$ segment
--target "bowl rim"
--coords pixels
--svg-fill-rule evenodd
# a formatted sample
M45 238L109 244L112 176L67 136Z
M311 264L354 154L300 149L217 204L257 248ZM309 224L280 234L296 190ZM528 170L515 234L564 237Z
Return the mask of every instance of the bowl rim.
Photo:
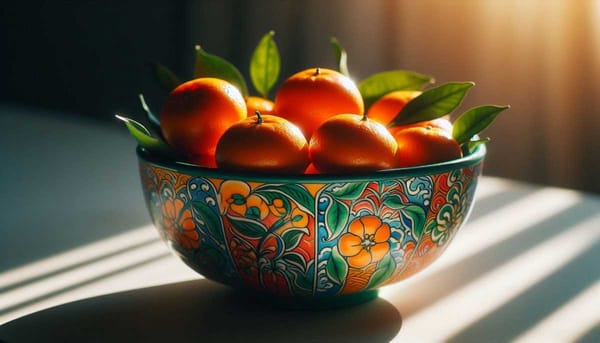
M257 173L230 171L226 171L215 168L205 167L181 161L177 161L150 151L138 145L136 151L139 160L152 165L197 177L210 177L226 179L234 179L258 182L284 182L311 183L365 181L396 179L402 177L422 176L436 174L474 165L480 162L485 158L487 151L486 144L480 144L475 151L458 159L432 164L413 167L389 169L365 173L343 174L291 174Z

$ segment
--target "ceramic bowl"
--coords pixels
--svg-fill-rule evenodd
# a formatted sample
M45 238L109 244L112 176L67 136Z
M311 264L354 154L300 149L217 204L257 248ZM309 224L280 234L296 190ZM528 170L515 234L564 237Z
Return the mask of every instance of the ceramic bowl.
M265 175L227 172L164 159L141 148L137 150L144 196L152 219L162 238L181 260L205 277L231 286L253 290L287 299L314 300L317 304L362 301L375 297L378 288L407 278L428 266L442 254L466 219L473 204L474 194L486 152L482 144L475 152L460 159L426 166L388 170L358 175Z

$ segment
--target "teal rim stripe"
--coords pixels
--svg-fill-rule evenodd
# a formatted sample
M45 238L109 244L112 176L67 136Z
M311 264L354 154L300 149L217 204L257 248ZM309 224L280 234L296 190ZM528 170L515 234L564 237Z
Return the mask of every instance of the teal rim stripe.
M373 172L357 174L281 174L259 173L247 173L231 171L225 171L213 168L203 167L185 162L175 161L149 152L148 150L138 146L136 152L140 160L152 165L197 177L210 177L226 179L234 179L259 182L306 183L340 182L363 181L396 179L400 177L408 177L426 175L430 175L475 165L483 160L486 154L486 149L485 144L482 144L472 153L459 159L433 164L415 167L405 168L390 169Z

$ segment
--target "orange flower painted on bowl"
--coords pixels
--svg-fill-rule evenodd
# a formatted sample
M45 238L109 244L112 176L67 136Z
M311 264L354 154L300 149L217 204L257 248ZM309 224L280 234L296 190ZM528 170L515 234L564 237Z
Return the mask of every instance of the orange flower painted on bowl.
M221 213L225 214L229 211L240 216L258 219L265 219L269 213L269 207L263 200L263 199L251 193L250 187L246 182L229 180L222 183L219 192L221 208Z
M368 265L380 261L389 252L390 246L388 241L391 235L391 231L388 224L384 223L376 216L372 215L355 218L349 225L348 232L341 236L338 245L339 251L342 256L346 257L350 267L358 268L362 268Z
M191 210L188 208L184 209L184 202L181 200L176 198L174 199L166 199L161 208L163 223L165 230L171 239L187 249L198 248L199 244L199 236L195 228Z

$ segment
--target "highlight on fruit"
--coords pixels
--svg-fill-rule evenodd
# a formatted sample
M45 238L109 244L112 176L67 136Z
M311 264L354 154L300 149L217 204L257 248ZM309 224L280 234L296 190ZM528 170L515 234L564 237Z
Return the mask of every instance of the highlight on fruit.
M297 174L333 174L360 173L433 164L454 160L473 153L481 145L489 142L491 138L478 136L510 105L478 105L459 114L455 113L475 82L452 82L436 85L432 76L406 70L381 71L356 83L350 78L347 53L336 38L331 38L336 70L318 66L298 71L280 81L281 57L274 38L276 32L270 31L261 37L251 56L248 70L252 90L240 70L227 60L207 52L199 44L195 48L194 74L183 79L160 63L153 64L152 71L159 84L168 94L157 116L140 93L140 100L148 126L121 114L115 116L122 121L141 148L165 158L194 164L202 167L254 173Z

